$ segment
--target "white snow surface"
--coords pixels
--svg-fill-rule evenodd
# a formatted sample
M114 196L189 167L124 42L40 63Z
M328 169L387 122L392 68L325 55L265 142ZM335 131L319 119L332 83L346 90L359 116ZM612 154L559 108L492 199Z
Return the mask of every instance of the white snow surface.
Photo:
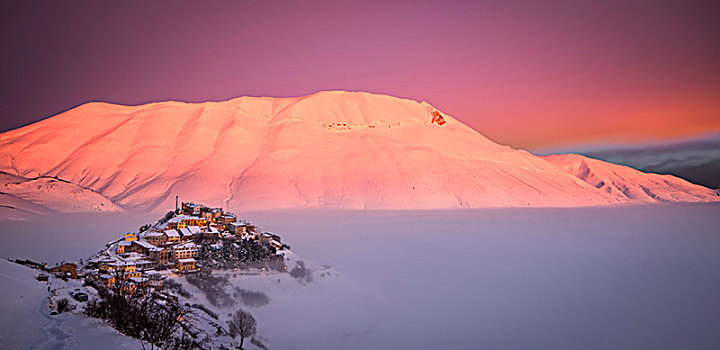
M293 208L411 209L493 207L559 207L590 206L647 201L646 197L621 196L599 189L541 157L495 143L451 116L443 114L446 124L431 123L429 103L361 92L326 91L296 98L242 97L226 101L199 103L164 102L135 106L126 106L95 102L86 104L39 122L0 134L0 171L25 177L54 176L100 194L123 208L150 209L172 207L175 195L202 203L215 203L231 210ZM666 193L665 200L712 201L720 199L716 194L701 187L670 186L657 191ZM644 186L648 179L638 172L632 180ZM603 172L607 163L596 163L593 168ZM56 196L60 206L69 206L62 196Z
M50 315L51 310L48 303L48 284L35 280L39 271L1 259L0 264L0 348L7 349L135 349L142 348L141 342L123 335L99 321L69 312L57 315ZM52 289L65 283L51 276L49 285ZM71 299L68 290L62 289L60 297Z
M698 185L689 182L674 176L646 173L639 171L627 166L614 164L575 154L548 155L543 158L621 201L648 202L666 201L699 202L717 197L717 191Z
M595 208L515 208L464 210L402 211L304 210L237 213L266 230L279 233L295 254L288 265L299 258L318 272L326 265L334 272L327 278L315 273L312 282L291 278L289 274L270 272L232 278L232 286L267 294L269 304L255 306L211 307L199 291L186 284L194 300L219 312L223 324L231 310L244 307L258 319L260 336L271 349L684 349L715 349L720 347L720 302L720 236L717 229L718 203L657 203ZM124 213L44 217L24 222L2 222L0 228L5 244L0 246L0 256L45 258L50 262L84 255L126 230L152 220L155 215L135 216ZM41 307L34 300L2 314L2 335L22 333L28 323L43 327L42 314L24 324L6 316L13 313L27 317ZM0 284L3 305L13 307L18 295L33 295L18 282L4 283ZM9 344L16 348L25 348L33 334ZM82 331L65 338L82 348ZM22 277L41 287L32 274ZM112 340L103 348L112 349L117 341Z
M42 214L80 212L115 212L123 210L107 198L89 189L52 177L42 177L29 179L2 172L0 172L0 215L7 217L14 213Z

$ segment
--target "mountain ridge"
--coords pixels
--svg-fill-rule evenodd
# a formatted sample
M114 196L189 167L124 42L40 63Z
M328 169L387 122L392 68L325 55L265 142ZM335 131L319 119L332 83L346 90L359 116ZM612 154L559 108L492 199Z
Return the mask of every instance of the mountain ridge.
M638 198L623 198L603 191L547 159L492 142L483 135L425 102L363 92L326 91L300 97L238 97L226 101L194 103L168 101L132 106L92 102L36 123L0 134L0 171L25 177L54 176L101 194L120 207L146 209L170 205L175 195L236 209L265 209L311 207L333 207L363 209L414 209L521 206L591 206L632 202ZM690 200L716 200L712 194L699 187L678 186L672 190L698 192L698 196L678 196ZM436 122L433 113L442 116L442 123Z

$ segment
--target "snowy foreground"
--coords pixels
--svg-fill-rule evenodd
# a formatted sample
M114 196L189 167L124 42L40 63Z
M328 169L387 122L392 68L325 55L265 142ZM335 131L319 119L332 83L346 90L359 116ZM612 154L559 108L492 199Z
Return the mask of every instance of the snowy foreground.
M267 230L281 234L298 256L316 269L311 282L280 273L229 277L233 286L266 294L268 303L236 301L258 318L258 336L271 349L475 348L492 349L720 349L720 231L717 227L719 204L674 204L573 209L512 209L440 211L289 211L240 214ZM37 271L3 261L0 265L0 332L3 348L71 348L138 349L140 342L117 334L99 322L67 313L50 317L45 299L46 285L33 279ZM154 215L99 214L0 222L3 241L0 257L44 259L49 262L86 257L125 230L133 230ZM203 293L184 282L192 297L205 304ZM331 266L332 275L320 276L323 266Z

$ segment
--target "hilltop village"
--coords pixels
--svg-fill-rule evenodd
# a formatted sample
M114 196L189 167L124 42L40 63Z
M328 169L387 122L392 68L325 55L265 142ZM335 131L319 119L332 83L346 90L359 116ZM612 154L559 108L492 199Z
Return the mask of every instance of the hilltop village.
M259 230L257 226L243 220L238 220L236 215L225 211L221 208L214 208L190 202L183 202L181 207L171 212L154 224L141 227L138 231L124 234L119 240L109 243L104 251L89 259L83 270L82 276L93 278L110 288L114 288L118 284L128 292L133 293L149 287L157 291L163 290L163 281L169 273L186 274L199 272L202 267L223 268L240 268L253 266L262 261L266 263L282 264L282 256L276 255L278 251L291 248L281 242L280 236ZM49 270L66 273L72 278L77 278L78 274L73 264L64 264Z
M232 322L256 322L251 314L243 309L231 309L239 305L256 307L268 304L269 298L264 292L246 289L250 286L265 287L292 282L304 284L311 282L313 272L290 251L290 247L283 243L280 236L261 230L256 226L222 209L189 202L184 202L155 223L144 225L135 232L125 233L85 261L49 266L28 260L15 260L16 263L43 270L36 278L46 284L49 293L48 306L52 315L76 309L84 315L105 321L119 332L168 349L206 349L220 347L236 346L237 329ZM264 348L253 327L252 333L240 334L240 342L247 335L257 348ZM320 271L320 277L331 276L331 271ZM270 275L273 282L268 286Z

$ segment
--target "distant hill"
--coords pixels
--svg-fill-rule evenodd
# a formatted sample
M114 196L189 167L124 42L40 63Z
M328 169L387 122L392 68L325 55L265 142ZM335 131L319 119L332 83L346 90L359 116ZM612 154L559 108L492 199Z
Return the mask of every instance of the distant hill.
M614 163L626 165L647 172L675 175L691 182L715 189L720 188L720 133L713 134L677 141L641 146L621 146L604 149L590 149L581 151L582 154Z

